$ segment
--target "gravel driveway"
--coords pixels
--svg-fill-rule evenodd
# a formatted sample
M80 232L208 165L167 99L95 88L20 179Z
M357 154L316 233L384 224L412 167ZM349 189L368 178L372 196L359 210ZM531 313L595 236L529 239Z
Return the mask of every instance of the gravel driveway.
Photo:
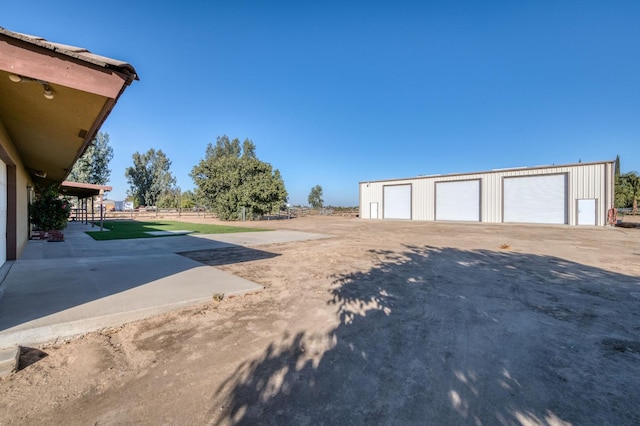
M314 217L258 223L254 226L299 230L329 235L324 239L259 246L273 256L252 259L237 249L227 255L222 249L187 255L265 286L264 292L218 301L88 335L68 342L24 351L26 368L0 382L0 424L103 424L126 423L163 424L460 424L483 425L640 424L640 242L640 229L370 221L351 218Z

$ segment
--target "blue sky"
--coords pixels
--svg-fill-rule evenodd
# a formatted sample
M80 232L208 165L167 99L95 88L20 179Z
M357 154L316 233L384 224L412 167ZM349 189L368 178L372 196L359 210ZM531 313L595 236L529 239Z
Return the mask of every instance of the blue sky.
M134 152L161 148L172 162L172 171L183 191L194 188L188 172L204 156L206 145L220 135L254 140L258 157L281 171L292 204L304 204L313 185L323 186L325 204L352 206L358 205L358 182L439 173L473 172L500 168L612 160L619 154L623 171L640 170L640 1L312 1L200 1L168 2L40 1L24 0L4 4L0 25L10 30L37 35L52 41L84 47L95 53L131 62L141 77L128 88L104 125L114 151L109 199L124 200L128 187L124 174Z

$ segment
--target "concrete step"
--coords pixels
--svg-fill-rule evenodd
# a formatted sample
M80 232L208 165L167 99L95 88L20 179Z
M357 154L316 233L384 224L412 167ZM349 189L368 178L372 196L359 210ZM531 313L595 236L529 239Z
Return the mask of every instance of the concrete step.
M20 346L15 346L7 348L0 350L0 377L6 376L16 371L17 371L20 352Z

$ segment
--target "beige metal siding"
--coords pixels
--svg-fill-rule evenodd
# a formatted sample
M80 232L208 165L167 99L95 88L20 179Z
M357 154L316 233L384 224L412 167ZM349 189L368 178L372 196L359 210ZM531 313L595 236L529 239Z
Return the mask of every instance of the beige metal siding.
M372 202L377 202L380 208L382 208L383 190L382 192L383 185L379 182L375 182L369 183L365 182L360 184L360 214L362 218L370 219L370 206ZM383 217L382 216L379 212L379 217Z
M430 209L431 201L433 199L434 189L433 181L426 179L417 179L414 185L413 217L417 220L434 220L433 213Z
M482 181L482 194L483 196L481 200L482 222L497 223L502 222L502 189L502 175L495 173L485 175Z
M477 179L481 182L480 196L481 204L480 213L482 222L499 223L503 222L503 178L514 177L559 174L567 174L567 218L570 225L577 225L577 199L596 199L597 210L596 219L598 225L605 225L607 210L613 205L613 162L602 162L567 165L500 170L478 173L430 176L383 181L360 182L360 210L362 218L369 218L369 207L371 202L378 202L381 209L383 205L383 185L412 184L412 219L417 220L435 221L435 182Z
M615 178L614 163L607 163L605 166L605 204L599 209L598 214L602 214L602 223L600 223L600 218L598 215L598 224L607 224L607 213L609 209L614 207L615 199Z

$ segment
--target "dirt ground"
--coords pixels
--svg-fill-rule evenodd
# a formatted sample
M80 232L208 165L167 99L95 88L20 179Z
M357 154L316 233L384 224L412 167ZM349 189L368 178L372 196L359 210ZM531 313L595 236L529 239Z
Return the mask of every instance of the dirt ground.
M307 217L298 219L255 223L250 226L293 229L326 234L327 239L261 246L257 250L223 249L185 255L266 286L264 292L226 299L91 334L67 342L23 350L22 370L0 381L0 424L292 424L301 425L378 424L567 425L640 425L640 229L551 226L492 225L361 220L354 218Z

